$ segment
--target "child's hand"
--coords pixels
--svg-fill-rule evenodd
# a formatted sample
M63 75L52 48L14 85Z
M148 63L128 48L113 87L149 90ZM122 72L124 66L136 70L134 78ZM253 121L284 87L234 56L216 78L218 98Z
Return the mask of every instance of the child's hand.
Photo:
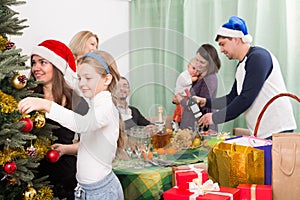
M25 113L27 114L33 111L40 110L44 111L49 112L51 107L52 102L48 100L40 98L32 97L28 97L26 98L21 100L18 105L18 109L20 113Z
M59 156L61 156L65 154L64 150L64 146L65 145L56 143L51 146L61 155Z
M191 80L192 78L192 82L194 82L198 80L199 78L199 76L192 76Z
M56 143L51 146L55 149L55 150L59 152L60 156L65 155L76 155L78 150L78 146L79 142L71 144L62 144Z
M179 93L177 94L176 94L173 100L176 104L179 104L183 98L183 96ZM174 100L175 98L175 102Z

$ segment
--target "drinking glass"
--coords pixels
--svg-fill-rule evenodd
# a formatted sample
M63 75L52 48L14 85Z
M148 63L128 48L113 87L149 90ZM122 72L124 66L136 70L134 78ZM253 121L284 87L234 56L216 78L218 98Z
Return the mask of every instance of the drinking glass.
M143 168L144 164L145 163L141 161L141 159L142 151L141 146L138 142L135 146L135 154L136 154L138 159L137 166L135 167L136 169L141 168Z

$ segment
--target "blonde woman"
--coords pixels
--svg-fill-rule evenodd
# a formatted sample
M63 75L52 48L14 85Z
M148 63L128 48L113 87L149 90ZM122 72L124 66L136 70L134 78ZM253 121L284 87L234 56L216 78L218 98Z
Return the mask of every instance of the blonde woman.
M95 50L98 49L99 41L99 40L98 36L90 31L86 30L85 30L77 33L73 36L69 44L69 48L70 48L74 56L76 62L85 54L87 53Z

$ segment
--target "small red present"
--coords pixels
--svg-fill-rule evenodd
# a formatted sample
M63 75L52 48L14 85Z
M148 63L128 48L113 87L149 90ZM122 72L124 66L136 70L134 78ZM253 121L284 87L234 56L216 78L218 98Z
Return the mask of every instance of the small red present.
M164 192L163 195L164 200L211 200L239 200L240 196L239 195L239 189L234 188L220 187L220 191L216 192L210 192L203 195L200 195L196 197L194 193L193 193L188 190L181 190L177 188L174 187Z
M225 197L227 197L226 199L231 200L240 200L240 190L236 188L232 188L220 186L220 191L215 192L207 192L204 196L200 196L195 200L211 200L220 199L222 196L225 199Z
M237 188L240 189L240 194L241 200L249 200L253 199L260 200L272 200L272 186L270 185L266 185L248 184L239 184Z
M194 194L188 190L181 190L177 188L174 187L164 192L163 193L163 199L166 200L189 200L189 197Z
M186 169L182 169L176 170L174 171L175 181L174 185L178 187L180 189L185 190L189 188L189 182L192 182L194 178L195 179L198 178L203 181L201 182L203 183L207 181L209 176L208 175L207 171L203 170L205 169L195 168L190 168Z

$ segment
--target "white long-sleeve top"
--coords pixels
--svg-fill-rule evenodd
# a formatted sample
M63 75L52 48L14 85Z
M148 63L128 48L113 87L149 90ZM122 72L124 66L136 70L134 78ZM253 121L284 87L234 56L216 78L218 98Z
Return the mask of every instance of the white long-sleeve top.
M188 71L189 70L184 70L186 71L181 72L178 77L176 81L175 91L175 95L176 94L180 93L181 95L186 96L185 91L183 90L188 89L190 89L192 85L192 78Z
M102 91L89 101L90 108L87 114L83 116L75 113L53 102L49 113L46 113L46 117L58 122L63 126L73 131L81 134L78 150L77 167L77 174L76 176L79 183L92 183L102 179L112 171L112 162L115 156L117 146L117 142L119 134L119 116L117 108L113 103L111 93L108 91Z

